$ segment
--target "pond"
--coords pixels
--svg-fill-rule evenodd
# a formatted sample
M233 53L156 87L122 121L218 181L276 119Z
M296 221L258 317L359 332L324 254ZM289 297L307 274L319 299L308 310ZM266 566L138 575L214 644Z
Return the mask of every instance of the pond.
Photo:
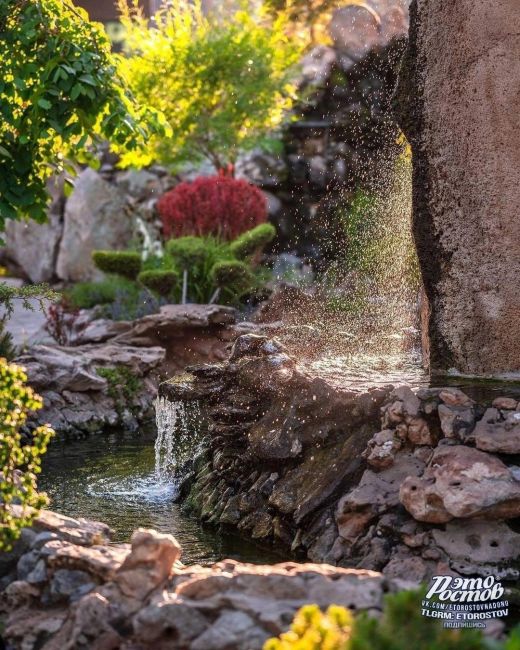
M158 482L155 474L154 433L129 434L121 433L108 435L93 435L84 440L70 441L56 440L51 444L43 462L42 473L39 478L39 488L47 493L50 498L49 508L72 517L81 517L106 522L114 531L113 541L128 542L133 530L138 527L152 528L175 536L183 548L182 561L186 564L210 564L225 558L257 563L275 563L284 559L267 549L262 549L235 536L220 533L212 527L203 526L194 518L184 513L180 505L174 502L176 488L172 482Z

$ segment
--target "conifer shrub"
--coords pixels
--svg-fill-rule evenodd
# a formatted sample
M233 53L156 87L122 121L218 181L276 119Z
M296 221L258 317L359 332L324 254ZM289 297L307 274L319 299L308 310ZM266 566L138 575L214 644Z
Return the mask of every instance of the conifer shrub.
M111 276L99 281L89 281L76 283L66 291L66 296L70 304L73 309L90 309L97 306L106 305L114 302L118 293L125 292L136 293L136 284L128 279Z
M163 297L168 297L172 292L174 288L178 285L179 277L175 271L171 270L147 270L141 272L137 278L139 282L153 292Z
M162 196L156 205L162 220L164 234L167 238L191 235L202 236L213 235L222 240L230 241L246 231L267 220L267 201L261 190L245 181L221 174L210 177L200 177L192 182L183 182Z
M96 250L92 254L92 258L96 267L103 272L109 274L115 274L135 281L141 269L141 257L138 252L130 251Z
M79 282L67 291L67 299L73 309L87 309L100 306L99 315L116 320L132 320L158 310L167 300L176 303L185 297L188 301L203 304L217 299L224 304L239 305L246 294L251 295L269 279L269 270L259 265L259 255L264 247L275 236L275 229L270 223L256 225L231 242L226 241L212 235L202 236L187 235L166 241L164 255L160 257L154 256L141 263L138 253L130 251L94 251L93 258L98 268L109 275L99 282Z
M260 251L276 237L276 229L271 223L263 223L239 235L230 245L230 251L237 259L244 259L253 255L258 251Z
M223 260L214 264L210 273L210 278L216 287L229 289L238 293L243 293L252 287L254 283L254 278L249 266L246 263L239 260Z
M166 245L166 252L167 258L166 263L170 263L180 270L187 270L198 275L197 271L208 264L225 255L224 247L211 237L184 236L169 240Z

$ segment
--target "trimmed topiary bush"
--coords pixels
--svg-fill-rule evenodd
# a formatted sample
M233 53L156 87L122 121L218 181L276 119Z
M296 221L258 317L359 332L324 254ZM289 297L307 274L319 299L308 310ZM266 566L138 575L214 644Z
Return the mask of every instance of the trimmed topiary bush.
M172 291L178 284L179 278L176 272L171 270L148 270L140 273L137 279L142 284L153 292L158 294L160 296L166 297L170 295Z
M256 252L260 251L276 237L276 229L271 223L263 223L250 230L242 234L230 244L230 251L237 259L244 259L255 254Z
M211 270L210 275L211 279L216 286L220 288L229 289L234 292L243 293L252 287L254 283L254 278L248 265L242 261L236 260L224 260L214 264Z
M170 261L180 270L188 269L191 272L204 265L215 249L219 247L216 241L209 238L204 238L192 236L185 236L178 238L169 240L166 245L166 254Z
M115 274L132 280L136 279L141 269L141 257L139 253L132 251L97 250L92 252L92 258L96 267L103 272L109 274Z
M224 240L229 241L257 225L267 220L267 202L261 190L243 180L239 180L223 175L208 177L200 177L192 182L183 182L162 196L156 205L162 220L165 237L181 237L187 235L205 236L212 235Z

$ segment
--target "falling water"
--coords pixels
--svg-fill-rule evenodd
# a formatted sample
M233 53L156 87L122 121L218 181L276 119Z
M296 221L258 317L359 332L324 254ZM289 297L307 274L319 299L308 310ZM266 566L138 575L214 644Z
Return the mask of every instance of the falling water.
M179 474L186 462L195 457L202 444L202 438L199 424L200 416L198 405L192 405L188 408L184 402L171 402L162 397L158 397L155 403L157 434L155 445L155 471L156 479L160 482L177 482L182 478Z

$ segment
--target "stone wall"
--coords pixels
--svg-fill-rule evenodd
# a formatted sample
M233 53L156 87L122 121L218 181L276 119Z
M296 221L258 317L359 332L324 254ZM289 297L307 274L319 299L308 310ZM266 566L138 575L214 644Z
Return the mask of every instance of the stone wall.
M429 308L428 323L430 365L433 372L444 373L454 371L468 375L515 376L520 373L520 295L518 284L520 265L518 242L520 238L520 134L513 116L518 100L518 86L520 78L520 17L517 0L444 2L440 0L413 0L409 50L402 70L398 102L401 123L413 147L414 183L414 231Z
M397 590L399 583L374 572L342 569L324 565L284 563L271 566L258 566L225 560L210 567L185 567L180 563L181 549L173 537L142 529L135 531L131 544L110 544L110 530L104 524L69 518L43 510L30 528L25 529L12 551L0 555L0 605L1 637L9 648L24 650L39 648L43 650L109 650L118 648L131 650L261 650L266 639L287 630L297 610L306 603L315 603L325 609L331 604L342 605L377 616L383 606L383 594Z
M349 390L303 372L277 342L260 336L245 335L237 339L228 363L190 368L191 378L184 375L160 386L160 393L172 400L198 400L206 407L209 420L207 452L197 460L183 491L185 502L204 521L238 530L242 535L316 561L382 571L385 575L423 581L433 574L494 575L516 582L520 575L520 535L516 530L520 515L520 475L517 464L520 447L520 414L518 399L495 393L487 409L484 400L475 401L458 388L424 388L413 391L409 386L376 388L366 392Z

